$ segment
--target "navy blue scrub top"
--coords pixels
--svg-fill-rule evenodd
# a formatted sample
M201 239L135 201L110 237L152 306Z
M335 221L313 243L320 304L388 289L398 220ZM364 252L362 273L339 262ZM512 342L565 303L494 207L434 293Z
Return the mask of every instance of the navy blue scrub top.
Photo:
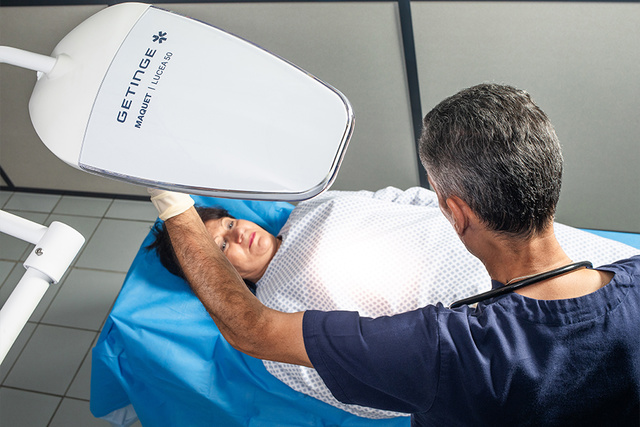
M595 424L638 425L640 414L640 256L598 268L616 273L611 282L596 292L574 299L542 301L512 293L478 304L476 308L461 307L451 310L440 304L389 317L363 318L354 312L330 312L308 311L304 315L303 330L307 352L314 366L336 398L345 403L411 413L413 425L550 425Z

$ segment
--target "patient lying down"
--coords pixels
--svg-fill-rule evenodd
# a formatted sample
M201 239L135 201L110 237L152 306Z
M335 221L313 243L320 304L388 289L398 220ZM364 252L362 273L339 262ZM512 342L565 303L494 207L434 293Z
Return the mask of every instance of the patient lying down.
M255 292L256 284L263 275L281 244L281 238L274 236L253 222L234 218L226 209L211 207L196 207L197 211L215 242L226 256L251 290ZM156 250L160 258L161 263L172 273L184 279L184 275L175 255L167 232L163 223L157 223L153 231L157 239L147 248Z
M404 192L390 187L376 192L329 192L295 207L278 236L273 236L252 222L233 218L223 209L198 209L202 219L213 238L248 285L265 305L281 311L294 312L311 309L322 310L352 310L370 318L403 312L439 302L447 305L454 301L490 289L490 279L483 265L465 249L448 222L440 212L435 194L423 188L412 188ZM634 254L637 250L622 244L556 223L555 228L558 239L569 256L575 261L590 260L596 267ZM384 418L403 414L339 403L330 393L314 369L266 361L265 365L269 372L296 390L357 415L372 418ZM167 235L161 226L156 229L157 239L151 246L157 250L163 263L172 273L182 276Z

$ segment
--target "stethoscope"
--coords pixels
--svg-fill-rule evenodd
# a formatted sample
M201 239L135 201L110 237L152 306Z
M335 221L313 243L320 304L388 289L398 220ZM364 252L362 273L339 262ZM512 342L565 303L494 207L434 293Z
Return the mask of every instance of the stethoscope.
M449 308L455 308L464 305L473 304L487 299L496 297L536 283L565 274L583 267L592 268L592 263L588 261L581 261L583 262L572 263L556 269L531 276L522 279L511 284L507 283L505 286L495 289L473 296L459 300L451 304Z

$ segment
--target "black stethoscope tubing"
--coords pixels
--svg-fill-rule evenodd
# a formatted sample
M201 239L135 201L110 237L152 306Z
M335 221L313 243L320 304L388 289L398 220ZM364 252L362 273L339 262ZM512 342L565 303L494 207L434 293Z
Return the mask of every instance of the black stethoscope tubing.
M499 288L466 298L457 301L451 304L449 308L454 308L483 301L487 299L493 298L542 281L565 274L583 267L592 268L592 263L588 261L575 262L553 270L541 273L536 275Z

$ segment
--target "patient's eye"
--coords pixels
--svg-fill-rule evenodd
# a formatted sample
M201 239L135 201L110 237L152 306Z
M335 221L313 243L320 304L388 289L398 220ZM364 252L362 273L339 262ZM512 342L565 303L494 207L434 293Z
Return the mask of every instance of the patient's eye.
M219 249L223 252L224 252L228 245L227 240L220 236L216 236L214 239L215 244L218 245Z
M233 228L233 226L235 222L236 221L230 220L232 221L229 221L228 227L229 229Z

